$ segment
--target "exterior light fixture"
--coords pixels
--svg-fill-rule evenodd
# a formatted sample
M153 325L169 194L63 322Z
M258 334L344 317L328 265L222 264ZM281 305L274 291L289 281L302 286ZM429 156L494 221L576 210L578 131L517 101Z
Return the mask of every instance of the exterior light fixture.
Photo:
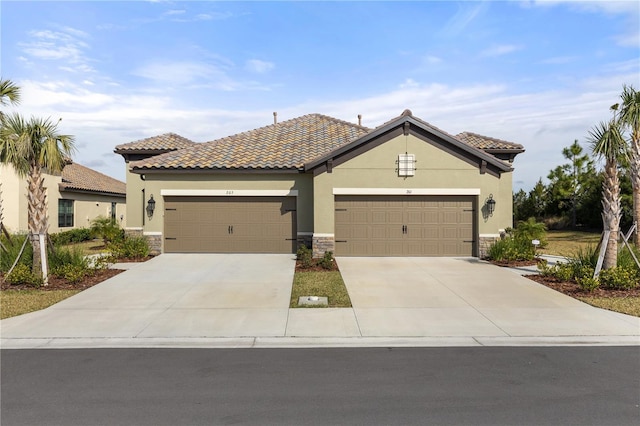
M147 215L149 218L150 219L153 215L155 209L155 205L156 203L153 197L153 193L149 198L146 209Z
M496 201L494 200L493 195L491 193L486 201L487 211L490 217L491 216L492 216L495 210Z

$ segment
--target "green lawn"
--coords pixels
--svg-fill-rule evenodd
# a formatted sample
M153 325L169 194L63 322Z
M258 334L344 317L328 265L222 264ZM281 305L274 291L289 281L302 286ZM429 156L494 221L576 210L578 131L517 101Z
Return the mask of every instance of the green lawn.
M307 272L295 272L290 303L290 307L294 308L298 307L298 299L302 296L316 296L328 298L328 307L351 307L351 302L341 275L339 271L311 271Z
M4 290L0 292L0 319L3 319L36 311L46 308L76 294L82 290L57 290L47 291L34 289L32 290Z

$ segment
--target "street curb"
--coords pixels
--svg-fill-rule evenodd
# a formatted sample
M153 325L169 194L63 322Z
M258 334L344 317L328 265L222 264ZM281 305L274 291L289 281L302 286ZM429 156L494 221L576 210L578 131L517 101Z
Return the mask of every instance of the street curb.
M408 347L529 347L568 346L640 346L640 336L572 336L550 337L531 336L519 337L402 337L395 338L385 337L258 337L200 338L62 338L0 339L0 349L82 349L131 348L223 348L227 349L238 348L341 348Z

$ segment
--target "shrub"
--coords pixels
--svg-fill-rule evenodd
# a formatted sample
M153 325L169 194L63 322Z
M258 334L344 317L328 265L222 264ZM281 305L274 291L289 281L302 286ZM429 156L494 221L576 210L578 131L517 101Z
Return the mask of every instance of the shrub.
M489 249L488 254L488 258L497 261L533 260L535 257L535 248L532 246L530 241L520 240L509 236L505 239L496 241Z
M87 228L78 228L49 235L53 243L57 245L66 245L72 243L79 243L85 241L91 240L93 236L91 230Z
M540 241L540 247L544 247L547 245L546 236L546 226L544 223L538 222L533 217L525 221L520 221L517 226L513 234L514 238L519 240L523 240L530 244L534 239Z
M599 278L593 278L592 276L590 277L585 277L579 278L576 280L578 285L584 290L590 292L594 290L601 285L598 279Z
M52 273L56 273L56 269L63 267L66 265L71 265L85 269L88 269L90 265L81 248L77 247L57 247L52 250L49 250L49 266Z
M112 257L118 259L122 258L137 259L141 259L147 257L149 254L150 249L146 238L142 236L129 236L122 239L117 240L109 244L108 247L111 252Z
M319 261L319 265L324 269L329 270L333 269L334 265L333 251L326 251L323 256Z
M640 277L636 270L623 267L617 267L604 270L601 271L599 276L601 285L605 288L618 289L631 289L637 287L639 284Z
M297 260L300 261L302 268L309 268L313 265L312 252L306 245L301 245L298 249L296 255Z
M104 216L100 216L91 221L91 231L93 235L97 237L102 238L105 246L110 242L114 242L119 241L124 239L124 232L119 226L116 222L111 219Z
M56 269L53 273L57 276L65 279L69 282L74 284L81 281L87 276L92 275L92 269L78 265L70 264L65 264Z
M9 275L5 276L5 280L12 285L17 285L24 284L33 286L38 287L42 285L43 281L42 277L33 274L30 267L22 263L18 263Z

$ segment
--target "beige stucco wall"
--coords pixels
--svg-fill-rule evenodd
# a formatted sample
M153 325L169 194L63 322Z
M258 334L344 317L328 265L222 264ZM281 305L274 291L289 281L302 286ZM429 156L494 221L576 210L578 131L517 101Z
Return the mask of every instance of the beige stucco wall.
M58 184L61 183L61 177L56 175L44 174L44 185L47 190L47 206L49 226L49 233L55 233L75 228L89 227L91 220L99 216L109 216L111 211L111 202L116 202L116 214L119 223L122 227L126 227L125 199L121 197L68 191L60 192ZM4 211L4 224L12 232L26 232L28 228L27 179L20 179L11 167L5 166L0 166L0 176L2 184L2 200ZM67 199L74 200L74 227L58 227L58 199Z
M250 173L245 174L227 173L201 173L145 174L145 180L140 179L140 175L132 173L127 173L127 212L129 228L143 228L144 233L162 233L164 225L163 221L164 201L161 195L162 190L209 190L232 191L236 190L259 191L286 191L297 190L297 227L299 233L313 232L313 212L312 205L313 199L312 176L307 174L272 173L268 174ZM154 216L149 219L144 212L144 207L152 194L156 202ZM142 189L144 189L145 203L143 206Z
M325 172L314 178L314 232L322 234L334 234L334 188L393 188L407 190L430 189L477 189L481 192L477 197L477 208L481 208L491 193L496 201L496 207L493 216L484 218L481 213L477 224L480 235L487 234L497 235L501 229L512 226L512 172L504 173L498 178L487 173L481 174L478 168L412 135L397 137L354 158L333 168L332 173ZM398 154L414 154L416 161L415 175L411 177L399 177L397 170ZM417 194L419 190L411 192Z

